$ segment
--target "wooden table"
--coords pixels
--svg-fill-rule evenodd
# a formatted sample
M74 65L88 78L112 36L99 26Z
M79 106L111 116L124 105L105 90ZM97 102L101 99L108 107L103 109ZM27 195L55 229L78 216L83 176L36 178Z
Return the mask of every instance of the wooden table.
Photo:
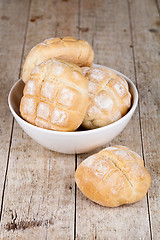
M154 0L58 0L0 0L0 7L0 87L0 100L1 104L0 111L0 159L0 190L1 212L1 239L66 239L96 239L121 240L149 239L160 240L160 234L160 151L160 134L159 130L160 122L158 113L160 72L160 0ZM95 63L106 65L123 73L132 79L139 91L139 103L136 111L132 119L124 131L112 142L106 146L117 144L125 145L143 156L146 167L152 176L152 184L146 197L137 203L116 208L105 208L88 200L77 188L74 181L74 174L76 166L83 160L92 153L77 155L68 155L52 152L39 145L27 136L13 119L8 107L7 98L10 89L20 76L21 69L24 59L31 47L47 38L56 36L60 37L67 36L72 36L90 41L95 53ZM97 149L93 152L97 152L101 149Z

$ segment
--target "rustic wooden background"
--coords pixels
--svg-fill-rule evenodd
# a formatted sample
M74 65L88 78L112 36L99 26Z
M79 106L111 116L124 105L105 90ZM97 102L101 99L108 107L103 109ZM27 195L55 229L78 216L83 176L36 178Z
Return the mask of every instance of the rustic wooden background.
M160 88L160 0L0 0L0 122L0 197L1 207L0 212L1 228L0 235L1 239L80 239L104 239L113 240L120 239L124 240L147 239L160 240L160 234L160 141L160 122L158 108ZM152 177L152 184L146 197L137 203L112 209L99 206L86 198L77 188L74 182L74 174L76 166L92 153L77 155L67 155L49 151L36 143L25 134L13 119L8 107L7 98L10 89L20 76L21 69L24 59L31 47L47 38L56 37L71 36L89 41L95 52L95 62L116 69L131 78L138 88L139 94L139 104L132 119L126 128L110 145L118 144L126 145L144 157L145 165Z

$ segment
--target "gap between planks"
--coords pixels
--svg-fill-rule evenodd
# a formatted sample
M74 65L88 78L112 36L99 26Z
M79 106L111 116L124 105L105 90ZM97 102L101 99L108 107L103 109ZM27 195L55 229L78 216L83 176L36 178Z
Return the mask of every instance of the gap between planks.
M155 0L155 3L159 14L160 16L160 6L158 0Z
M14 123L14 118L12 118L12 123L10 137L9 149L8 150L7 161L5 175L3 187L2 192L1 206L0 211L0 223L1 221L2 214L3 208L3 204L5 189L6 182L8 169L9 161L11 146L13 133Z
M135 78L136 86L138 90L137 74L135 60L134 42L133 38L133 34L132 29L133 29L132 24L132 20L130 6L129 0L127 0L128 8L129 21L130 29L131 43L133 47L132 48L133 63ZM144 162L144 166L145 164L144 147L144 142L142 134L142 128L141 117L141 113L140 104L138 100L138 112L139 118L140 134L141 140L142 154ZM149 200L148 191L146 197L147 202L148 214L149 225L150 235L151 240L153 239L151 223L151 216L150 211Z
M8 151L6 167L4 182L2 192L1 204L0 213L0 222L1 222L3 207L3 203L4 199L5 189L7 177L9 162L11 147L12 143L12 139L14 126L14 118L13 116L12 121L10 137L10 141ZM30 13L31 4L32 0L29 0L28 9L28 14L27 14L25 30L23 46L22 51L20 64L19 69L19 73L18 78L20 78L22 65L24 53L25 46L27 33L28 26Z

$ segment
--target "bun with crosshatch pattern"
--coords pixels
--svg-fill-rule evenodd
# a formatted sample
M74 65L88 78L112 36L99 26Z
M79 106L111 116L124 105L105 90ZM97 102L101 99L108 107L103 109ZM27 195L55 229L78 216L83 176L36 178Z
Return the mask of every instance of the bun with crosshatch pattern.
M128 148L123 146L116 146L112 147L109 147L89 157L80 164L77 169L75 175L75 180L79 188L83 193L87 197L93 201L103 206L112 207L116 207L125 204L130 204L138 201L143 198L146 194L151 184L151 178L149 174L145 168L143 160L138 154L132 151Z
M89 88L89 105L82 124L86 129L92 129L110 124L116 121L126 114L131 105L131 95L129 91L128 84L126 80L111 70L103 68L87 67L82 68L83 73L88 80Z
M93 61L94 55L94 53L90 45L87 41L81 40L76 39L71 37L65 37L63 38L53 38L47 39L43 42L38 44L32 48L25 60L22 70L22 79L25 83L29 79L33 68L41 63L54 57L69 61L74 63L81 67L84 66L91 66Z
M73 131L77 129L82 122L85 114L88 103L88 83L87 79L83 76L81 68L74 64L69 62L58 59L53 58L42 63L34 68L31 74L30 78L26 83L24 89L23 96L21 100L20 107L20 112L22 117L27 121L32 124L43 128L56 130L61 131Z

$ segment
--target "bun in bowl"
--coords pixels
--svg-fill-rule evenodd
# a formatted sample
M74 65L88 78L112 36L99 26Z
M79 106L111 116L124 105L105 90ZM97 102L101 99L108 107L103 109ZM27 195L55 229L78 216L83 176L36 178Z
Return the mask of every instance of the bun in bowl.
M126 114L131 105L131 95L129 91L129 87L127 82L124 78L117 74L113 71L105 68L101 68L91 67L93 68L84 67L82 69L84 74L88 81L89 85L89 103L84 119L82 123L83 127L89 129L93 129L98 127L102 127L112 123L118 120Z
M47 39L43 42L38 44L31 49L24 63L22 70L22 79L25 83L29 79L33 68L38 65L45 61L46 61L54 57L62 59L68 61L72 62L77 65L81 67L86 66L91 66L93 62L94 54L94 53L90 45L87 41L81 40L76 39L71 37L65 37L63 38L53 38Z
M22 117L28 122L38 127L60 131L74 131L79 127L83 120L86 110L88 103L88 84L87 79L83 76L81 68L74 64L64 61L53 58L42 63L34 68L31 74L30 78L26 83L20 105L20 112Z

